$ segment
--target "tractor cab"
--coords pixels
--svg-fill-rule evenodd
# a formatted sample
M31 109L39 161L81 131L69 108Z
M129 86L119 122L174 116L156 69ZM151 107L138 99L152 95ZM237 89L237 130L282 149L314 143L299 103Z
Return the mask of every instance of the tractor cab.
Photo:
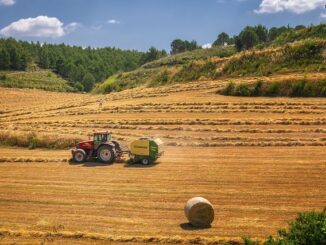
M112 141L112 137L111 132L107 131L103 132L96 132L92 135L90 135L89 134L89 139L92 136L93 136L93 141L94 149L96 149L102 144L109 141Z

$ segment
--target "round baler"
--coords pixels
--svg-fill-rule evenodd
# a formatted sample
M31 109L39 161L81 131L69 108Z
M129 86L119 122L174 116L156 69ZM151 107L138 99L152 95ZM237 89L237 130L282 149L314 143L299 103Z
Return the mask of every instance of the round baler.
M134 141L130 144L130 148L129 155L131 163L141 162L144 165L148 165L156 161L163 153L163 143L159 138L149 137L144 137Z

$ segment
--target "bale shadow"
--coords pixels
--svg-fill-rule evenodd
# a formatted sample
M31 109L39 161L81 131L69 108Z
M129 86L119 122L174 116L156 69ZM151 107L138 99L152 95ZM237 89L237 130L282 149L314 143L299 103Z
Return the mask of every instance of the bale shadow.
M213 226L210 225L206 227L196 227L194 226L190 223L183 223L179 225L181 226L180 227L184 230L191 231L198 230L202 230L209 229Z

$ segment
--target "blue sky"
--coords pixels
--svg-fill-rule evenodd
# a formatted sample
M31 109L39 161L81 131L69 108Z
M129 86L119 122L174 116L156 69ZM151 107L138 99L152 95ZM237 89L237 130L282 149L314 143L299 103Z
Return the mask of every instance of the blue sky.
M276 26L305 24L305 25L321 23L326 21L326 12L325 8L326 0L0 0L0 36L5 37L12 36L19 39L55 43L65 43L73 45L97 47L112 46L125 49L147 50L151 46L168 50L172 40L176 38L195 40L201 45L214 42L218 33L224 31L232 35L236 34L247 25L263 24L269 27Z

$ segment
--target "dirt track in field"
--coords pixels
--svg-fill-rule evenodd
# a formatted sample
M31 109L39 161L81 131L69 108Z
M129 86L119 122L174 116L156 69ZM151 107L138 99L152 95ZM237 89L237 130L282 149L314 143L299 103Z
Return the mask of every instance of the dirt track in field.
M85 137L94 130L111 129L115 138L127 144L133 139L145 135L160 136L166 144L165 154L156 165L149 167L129 166L122 162L106 166L96 163L72 164L67 161L70 157L70 150L32 150L8 147L0 147L0 243L20 242L31 243L37 242L56 243L139 243L180 243L199 242L206 243L224 240L240 241L243 236L263 238L283 227L299 212L314 209L320 210L326 206L326 125L326 100L321 98L239 98L216 95L216 90L225 85L227 81L211 81L190 83L150 89L138 89L107 95L103 110L99 110L97 101L101 96L53 93L31 90L1 89L0 131L20 133L35 132L41 135L54 135L60 137ZM198 195L208 198L216 209L216 218L211 229L194 230L187 226L182 207L188 199ZM304 75L296 74L297 79Z

